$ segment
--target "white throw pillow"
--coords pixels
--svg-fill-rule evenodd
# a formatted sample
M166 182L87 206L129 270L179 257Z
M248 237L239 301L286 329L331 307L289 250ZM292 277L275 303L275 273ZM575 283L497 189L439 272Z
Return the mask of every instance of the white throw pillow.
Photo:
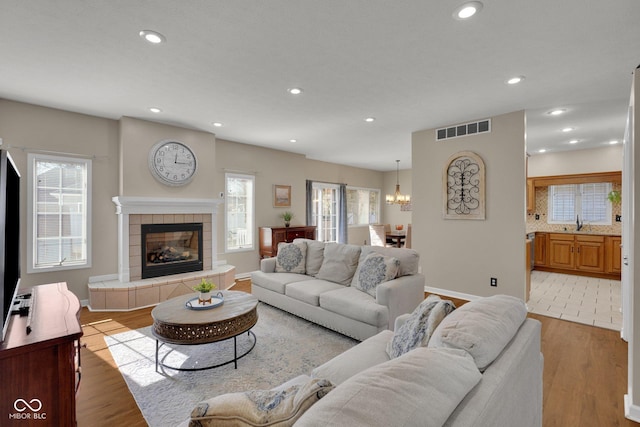
M523 301L515 297L504 295L495 295L466 303L457 309L443 320L434 332L427 347L445 347L463 349L472 355L479 370L484 371L498 356L515 335L527 316L527 310Z
M392 339L387 345L386 350L390 358L398 357L407 352L416 348L427 345L434 331L444 318L456 308L450 300L442 300L438 295L429 295L411 314L405 323L396 330Z
M396 278L398 271L400 262L397 258L385 256L378 253L370 253L359 264L353 278L351 285L352 286L374 297L376 296L376 288L379 284Z
M306 270L306 254L307 246L306 242L302 242L286 243L282 242L278 244L278 251L276 259L276 266L275 271L278 272L305 274Z
M224 394L199 403L192 411L189 426L200 427L209 426L213 427L250 426L274 426L283 427L293 425L300 416L310 407L335 387L326 379L311 379L304 382L280 387L270 390L258 390Z

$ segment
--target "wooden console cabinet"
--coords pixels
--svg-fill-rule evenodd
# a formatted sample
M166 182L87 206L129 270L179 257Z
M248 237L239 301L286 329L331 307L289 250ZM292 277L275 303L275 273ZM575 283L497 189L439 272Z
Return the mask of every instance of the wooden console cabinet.
M283 242L289 243L298 238L316 239L316 226L291 226L289 227L259 227L259 252L261 258L277 256L277 251L278 243Z
M2 382L0 389L0 424L4 426L76 426L76 393L80 380L80 350L79 339L83 335L79 319L80 303L77 297L67 289L66 282L45 285L35 286L31 290L33 301L30 326L32 331L27 335L27 318L13 315L5 340L0 346L0 378Z

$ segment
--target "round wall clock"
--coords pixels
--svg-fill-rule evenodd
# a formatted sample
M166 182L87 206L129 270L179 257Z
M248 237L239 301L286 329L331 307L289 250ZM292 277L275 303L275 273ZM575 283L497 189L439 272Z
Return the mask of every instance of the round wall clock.
M190 182L193 178L197 169L197 160L193 151L186 145L180 142L172 140L164 140L155 144L150 150L148 161L150 170L153 176L160 182L167 185L176 186L184 185Z

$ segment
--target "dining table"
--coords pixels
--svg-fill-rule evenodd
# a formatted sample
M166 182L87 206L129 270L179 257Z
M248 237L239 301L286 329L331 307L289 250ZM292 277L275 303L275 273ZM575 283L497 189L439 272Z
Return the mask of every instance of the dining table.
M402 230L394 230L385 233L385 238L389 241L390 239L394 243L396 247L400 248L404 242L406 237L406 231Z

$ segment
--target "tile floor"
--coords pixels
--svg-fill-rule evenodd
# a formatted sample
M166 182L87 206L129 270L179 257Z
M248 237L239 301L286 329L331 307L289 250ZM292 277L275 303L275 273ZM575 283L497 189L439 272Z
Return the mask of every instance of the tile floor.
M529 312L556 318L619 331L622 325L621 300L621 281L544 272L533 270L531 277L531 291L530 298L527 304Z

